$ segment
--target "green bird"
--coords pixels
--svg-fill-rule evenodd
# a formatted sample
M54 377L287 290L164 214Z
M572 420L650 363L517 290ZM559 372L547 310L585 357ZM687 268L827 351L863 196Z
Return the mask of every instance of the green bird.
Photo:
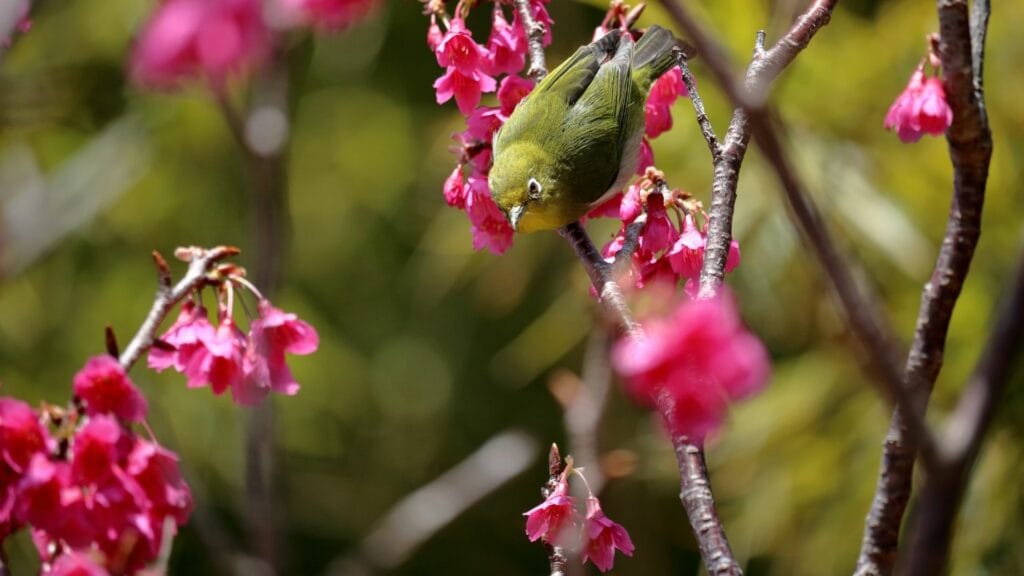
M652 84L676 63L674 51L678 43L671 32L652 25L636 44L628 34L614 30L589 45L579 48L576 53L548 74L516 108L495 136L493 144L493 165L489 175L489 185L494 199L516 231L524 232L557 228L578 220L590 209L624 186L636 170L645 121L645 103Z

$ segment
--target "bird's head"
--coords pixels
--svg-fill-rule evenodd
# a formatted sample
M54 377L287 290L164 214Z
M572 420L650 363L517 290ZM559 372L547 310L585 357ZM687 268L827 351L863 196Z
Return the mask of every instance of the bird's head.
M561 183L554 177L555 167L552 160L537 146L525 143L511 145L496 155L489 176L489 185L494 201L507 217L514 230L518 232L529 232L560 227L576 219L568 213L572 199L563 192Z

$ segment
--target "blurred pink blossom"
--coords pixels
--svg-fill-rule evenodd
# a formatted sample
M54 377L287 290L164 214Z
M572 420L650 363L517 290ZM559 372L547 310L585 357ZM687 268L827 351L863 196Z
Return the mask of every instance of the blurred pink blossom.
M617 343L613 351L613 365L623 377L631 394L645 406L658 406L667 416L667 424L672 434L703 438L719 426L730 402L749 396L764 387L770 371L768 354L760 340L743 327L732 296L724 294L711 299L682 302L670 316L646 322L644 338L624 338Z
M335 31L342 30L361 20L373 11L376 6L375 0L280 0L285 10L293 14L298 21L324 30Z
M131 65L132 75L140 84L159 89L175 88L184 80L199 77L207 79L216 87L221 87L230 75L243 72L257 64L269 53L271 35L264 22L261 0L165 0L156 10L139 34L132 57Z
M88 415L111 414L128 421L140 421L144 419L148 407L145 399L128 377L116 359L107 355L92 357L81 370L74 376L74 393L85 402L86 411Z

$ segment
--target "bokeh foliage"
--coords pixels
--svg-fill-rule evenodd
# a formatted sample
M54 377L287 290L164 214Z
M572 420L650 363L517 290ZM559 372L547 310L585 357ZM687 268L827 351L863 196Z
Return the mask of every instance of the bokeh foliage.
M331 560L350 553L371 524L396 501L456 463L501 429L521 427L543 443L565 440L560 409L546 386L559 369L579 370L587 333L599 327L584 275L567 246L553 233L522 237L503 258L472 252L465 216L444 206L439 186L453 165L451 133L463 129L454 106L437 107L430 83L441 73L424 43L426 24L415 1L388 2L365 24L340 36L295 41L296 82L289 194L293 232L278 303L314 323L323 338L320 352L292 363L304 390L295 398L277 398L280 484L291 574L320 574ZM88 356L102 352L104 325L126 340L147 311L156 282L147 253L186 244L236 243L250 264L249 204L243 161L212 99L197 86L170 96L133 89L123 72L131 37L154 3L135 0L40 1L34 28L7 54L0 72L0 200L3 204L3 277L0 281L0 375L3 395L60 403L66 399L72 375ZM765 393L739 408L708 449L712 479L732 545L752 574L847 574L854 565L890 410L872 390L822 276L789 223L776 183L755 150L742 170L736 226L745 261L731 279L749 325L766 340L775 360L774 380ZM913 329L920 289L930 273L948 210L952 173L942 138L907 146L881 129L882 117L925 50L924 35L936 28L934 3L861 1L840 4L834 18L777 84L776 101L791 129L789 145L836 231L860 260L905 340ZM995 4L985 71L995 147L981 243L955 315L932 415L948 410L980 352L995 305L1021 243L1021 163L1024 151L1021 3ZM699 561L680 506L674 459L656 424L615 389L602 433L602 449L635 452L636 470L608 484L605 509L633 533L637 556L617 561L617 574L697 573ZM202 507L244 543L244 411L206 391L186 391L182 377L136 369L133 376L149 397L156 436L181 454ZM1021 491L1024 396L1017 376L985 445L964 505L954 555L955 575L1024 573L1024 496ZM543 574L545 553L523 537L521 512L535 504L546 470L540 457L534 467L441 530L397 574ZM717 0L696 6L742 62L760 26L774 38L803 4L796 1ZM686 101L675 105L676 128L655 142L656 160L671 182L707 200L711 173L707 152ZM557 23L549 60L557 61L591 36L604 7L556 0L550 8ZM193 529L186 529L177 542L171 568L182 574L218 573L209 550ZM730 112L699 61L693 65L712 120L724 132ZM23 536L7 545L18 566L31 546ZM668 23L657 7L650 7L642 23ZM591 227L599 241L612 232L605 223Z

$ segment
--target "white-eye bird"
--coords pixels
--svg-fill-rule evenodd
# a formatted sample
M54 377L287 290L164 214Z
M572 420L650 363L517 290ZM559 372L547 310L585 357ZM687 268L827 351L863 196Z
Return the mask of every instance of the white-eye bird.
M549 73L516 108L495 136L493 144L493 164L489 176L489 185L494 199L516 231L524 232L557 228L578 220L590 209L623 187L636 170L645 123L645 103L652 84L676 63L674 51L678 44L673 35L661 27L651 26L638 42L616 29L581 49Z

